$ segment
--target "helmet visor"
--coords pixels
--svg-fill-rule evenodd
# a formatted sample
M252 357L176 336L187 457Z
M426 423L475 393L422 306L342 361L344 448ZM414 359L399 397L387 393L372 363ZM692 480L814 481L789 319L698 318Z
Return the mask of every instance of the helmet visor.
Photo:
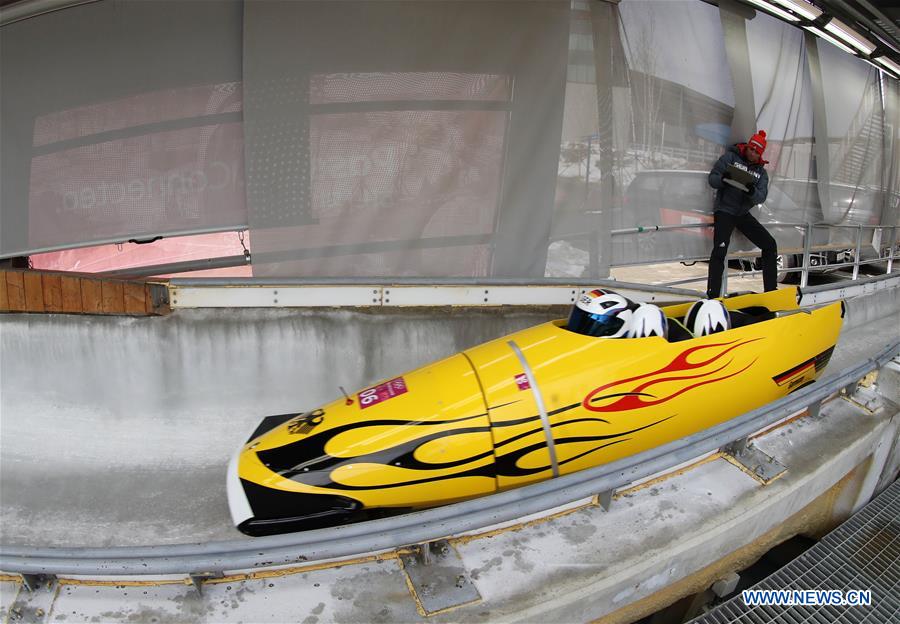
M623 326L623 321L619 318L611 314L595 314L589 313L574 305L567 326L569 330L579 334L597 337L609 336L614 334Z

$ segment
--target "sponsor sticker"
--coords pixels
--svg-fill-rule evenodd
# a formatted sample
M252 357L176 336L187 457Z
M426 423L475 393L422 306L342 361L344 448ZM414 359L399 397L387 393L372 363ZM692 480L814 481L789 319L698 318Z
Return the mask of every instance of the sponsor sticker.
M515 381L517 386L519 390L526 390L531 388L526 375L523 373L515 376Z
M399 377L359 392L358 399L361 410L405 393L408 391L404 377Z

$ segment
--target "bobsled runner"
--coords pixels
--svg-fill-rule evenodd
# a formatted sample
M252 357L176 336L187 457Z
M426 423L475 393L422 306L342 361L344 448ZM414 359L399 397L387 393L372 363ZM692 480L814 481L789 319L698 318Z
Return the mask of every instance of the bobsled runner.
M308 412L267 418L230 462L227 483L230 512L238 530L253 536L337 525L410 510L427 508L494 493L614 461L689 435L771 402L814 381L828 363L840 331L844 302L799 309L796 288L662 307L632 302L611 291L596 290L581 296L570 317L516 332L382 382Z

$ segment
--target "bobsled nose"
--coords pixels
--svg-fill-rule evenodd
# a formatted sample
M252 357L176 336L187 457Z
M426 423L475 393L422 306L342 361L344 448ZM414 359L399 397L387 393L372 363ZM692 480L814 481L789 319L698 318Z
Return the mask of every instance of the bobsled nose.
M332 526L366 519L361 513L362 504L352 498L330 494L289 492L265 487L240 478L241 461L246 458L247 449L241 449L230 459L227 477L227 495L230 514L235 527L241 532L251 536L259 536Z
M229 508L233 523L236 527L253 517L252 509L239 476L239 464L243 448L239 449L233 456L229 462L226 487Z

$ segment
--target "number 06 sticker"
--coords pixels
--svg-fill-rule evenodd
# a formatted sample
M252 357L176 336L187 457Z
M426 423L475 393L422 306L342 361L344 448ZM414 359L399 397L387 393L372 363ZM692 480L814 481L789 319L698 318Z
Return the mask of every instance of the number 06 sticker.
M390 399L407 392L406 382L402 376L357 393L361 410Z

